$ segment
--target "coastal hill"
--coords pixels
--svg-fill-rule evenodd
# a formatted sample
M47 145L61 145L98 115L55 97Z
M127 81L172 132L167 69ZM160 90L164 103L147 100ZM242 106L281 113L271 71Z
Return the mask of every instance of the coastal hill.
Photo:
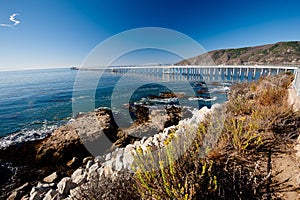
M296 65L300 65L300 41L291 41L289 42L281 42L273 44L269 44L260 46L249 47L229 49L225 49L210 51L210 52L181 61L175 65L204 65L209 63L207 57L210 56L216 65L276 65L289 64Z

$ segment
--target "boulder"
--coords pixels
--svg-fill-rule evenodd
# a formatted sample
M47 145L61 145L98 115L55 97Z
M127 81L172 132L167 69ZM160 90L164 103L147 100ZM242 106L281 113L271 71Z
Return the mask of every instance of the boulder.
M42 200L42 197L44 193L40 191L34 191L30 196L29 200Z
M113 173L113 171L111 167L109 166L104 166L103 171L103 175L106 177L110 177Z
M129 170L131 169L131 164L133 163L134 159L133 155L130 154L132 153L126 153L125 155L124 153L123 160L123 167L126 171L126 169Z
M77 169L76 172L75 170L71 176L72 182L78 185L80 185L86 180L87 176L87 174L85 170L81 168Z
M94 161L93 160L89 160L86 165L86 169L89 169L94 163Z
M112 154L110 153L109 153L105 155L105 161L107 161L111 159Z
M66 177L62 179L57 185L57 191L61 194L65 196L67 196L69 194L70 190L76 187L78 185L74 183L73 183L71 178L70 177Z
M103 169L105 168L101 167L97 169L97 173L99 177L100 178L104 178L104 173Z
M53 135L43 140L37 149L36 159L44 164L52 164L54 163L63 165L74 158L74 157L81 158L85 157L89 155L89 153L81 142L79 137L75 128L72 124L68 124L59 128L55 131Z
M96 156L94 159L94 161L99 163L103 163L105 160L103 156Z
M94 149L91 147L97 146L100 139L106 138L110 141L108 146L101 150L103 152L110 148L112 143L118 140L118 127L114 121L112 114L110 110L96 110L96 111L87 113L78 117L71 123L66 125L59 128L49 137L41 141L37 148L36 159L46 164L52 163L61 164L65 163L71 160L76 157L80 160L87 157L92 155L88 152ZM77 159L75 163L71 162L68 164L70 165L77 164ZM96 152L90 152L94 154L98 153L98 149ZM86 147L90 147L87 151Z
M40 194L44 194L51 188L37 187L33 187L30 192L30 198L33 198L31 197L36 196L35 198L38 198L36 197L42 195Z
M56 181L57 181L57 180L59 177L58 172L55 172L51 174L43 179L43 181L48 183L52 183Z
M53 188L57 185L54 183L44 183L38 182L37 187L35 187L39 189L43 189L50 190L48 189Z
M93 160L93 157L91 156L87 157L85 157L82 162L82 165L85 165L89 162L87 161Z
M118 171L121 171L123 167L123 152L121 151L120 153L119 151L115 158L114 169Z
M100 164L98 163L93 164L90 168L89 167L88 173L91 174L94 172L96 172L96 171L100 166Z
M135 149L135 145L131 144L129 144L125 147L124 152L124 154L129 154Z
M42 199L45 200L54 200L55 198L56 195L57 197L58 193L56 190L52 189L50 189L46 194L44 198Z
M111 168L113 168L113 167L115 160L116 159L111 159L102 164L105 166L103 167L107 166Z

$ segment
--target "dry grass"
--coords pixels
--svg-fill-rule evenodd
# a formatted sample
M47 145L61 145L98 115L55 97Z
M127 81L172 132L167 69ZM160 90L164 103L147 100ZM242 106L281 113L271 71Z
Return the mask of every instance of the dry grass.
M97 173L86 183L75 189L76 191L71 199L80 200L100 200L98 199L107 200L117 200L122 199L124 200L129 199L136 200L140 199L138 194L134 188L134 181L131 173L127 172L119 172L118 176L110 177L100 177Z
M140 155L136 161L135 174L136 186L143 199L258 199L271 197L271 170L269 157L270 153L270 148L283 141L288 141L293 138L298 134L300 126L299 113L293 112L291 106L287 104L287 89L293 79L293 75L288 74L271 77L265 77L261 79L256 83L244 83L234 85L229 95L229 101L226 106L226 117L222 131L218 141L217 145L210 149L206 137L211 137L210 129L211 123L209 119L205 122L200 124L197 136L194 140L192 146L186 150L185 154L176 160L172 160L177 151L171 148L175 146L167 147L166 153L153 159ZM155 166L148 172L144 166L153 166L154 161L159 164L159 170L155 170ZM166 166L161 163L166 161L169 161ZM203 151L207 152L203 158Z

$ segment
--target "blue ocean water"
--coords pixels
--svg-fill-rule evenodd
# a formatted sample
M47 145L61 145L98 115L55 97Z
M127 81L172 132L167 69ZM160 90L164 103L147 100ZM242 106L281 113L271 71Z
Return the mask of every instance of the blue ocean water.
M85 95L86 88L82 88L82 96L73 97L74 84L78 71L67 69L51 69L35 70L13 71L0 71L0 137L14 133L40 129L42 127L67 123L73 115L72 110L72 100L76 101L87 98L95 98ZM95 107L103 106L107 107L111 107L111 96L116 84L123 75L121 74L114 74L110 72L105 72L96 89L95 101ZM139 88L130 99L135 102L143 97L151 95L158 95L162 92L168 91L168 88L163 87L154 80L152 84L142 85ZM213 103L222 103L227 99L223 89L228 86L220 85L209 85ZM122 97L129 93L125 90L131 86L138 84L137 80L135 81L122 83L122 91L118 93L116 99L122 101ZM177 80L170 80L169 83L172 87L182 87ZM211 104L206 98L199 101L201 105L207 105ZM190 97L186 97L181 101L189 103L195 101ZM85 74L87 77L96 74L92 71L80 72ZM196 80L190 82L192 87L196 88ZM179 91L185 92L185 88L178 88Z
M59 121L68 119L70 117L71 109L72 88L76 76L76 72L68 69L46 69L42 70L9 71L0 71L0 136L8 135L8 134L20 131L23 129L32 129L41 127L44 123L48 125L57 123Z

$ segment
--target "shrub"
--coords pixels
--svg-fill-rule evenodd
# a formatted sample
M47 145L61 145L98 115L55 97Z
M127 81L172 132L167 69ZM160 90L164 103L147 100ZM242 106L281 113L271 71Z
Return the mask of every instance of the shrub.
M96 173L92 176L88 182L75 189L77 191L73 194L72 199L83 200L96 200L100 199L107 200L117 200L122 199L124 200L129 199L136 200L140 199L139 195L132 185L134 185L134 181L131 173L127 172L120 172L117 176L107 177L101 177Z
M188 139L186 138L175 136L171 132L171 137L165 141L165 148L154 151L151 152L151 149L146 153L140 150L138 150L134 160L133 168L135 172L136 187L143 199L192 199L206 197L214 197L214 192L218 186L218 178L214 173L215 169L213 160L201 156L203 152L203 139L207 133L207 124L202 123L199 127L195 138L192 142L192 145L188 144ZM183 148L185 153L176 160L179 154L178 147ZM210 149L207 145L206 150Z
M270 198L271 171L269 158L270 154L270 148L277 143L277 138L289 138L298 134L300 126L300 115L292 111L292 107L287 104L287 90L293 79L293 75L286 74L279 76L262 78L257 83L244 83L234 85L229 94L229 101L226 105L226 119L222 127L213 123L213 118L209 117L203 122L198 125L198 131L191 145L186 145L187 137L192 133L185 133L185 137L176 136L166 141L165 151L151 151L143 152L138 150L133 168L135 172L135 186L143 199L253 199ZM216 145L211 145L208 138L215 137L214 131L220 132ZM185 153L176 160L179 148L184 149Z

